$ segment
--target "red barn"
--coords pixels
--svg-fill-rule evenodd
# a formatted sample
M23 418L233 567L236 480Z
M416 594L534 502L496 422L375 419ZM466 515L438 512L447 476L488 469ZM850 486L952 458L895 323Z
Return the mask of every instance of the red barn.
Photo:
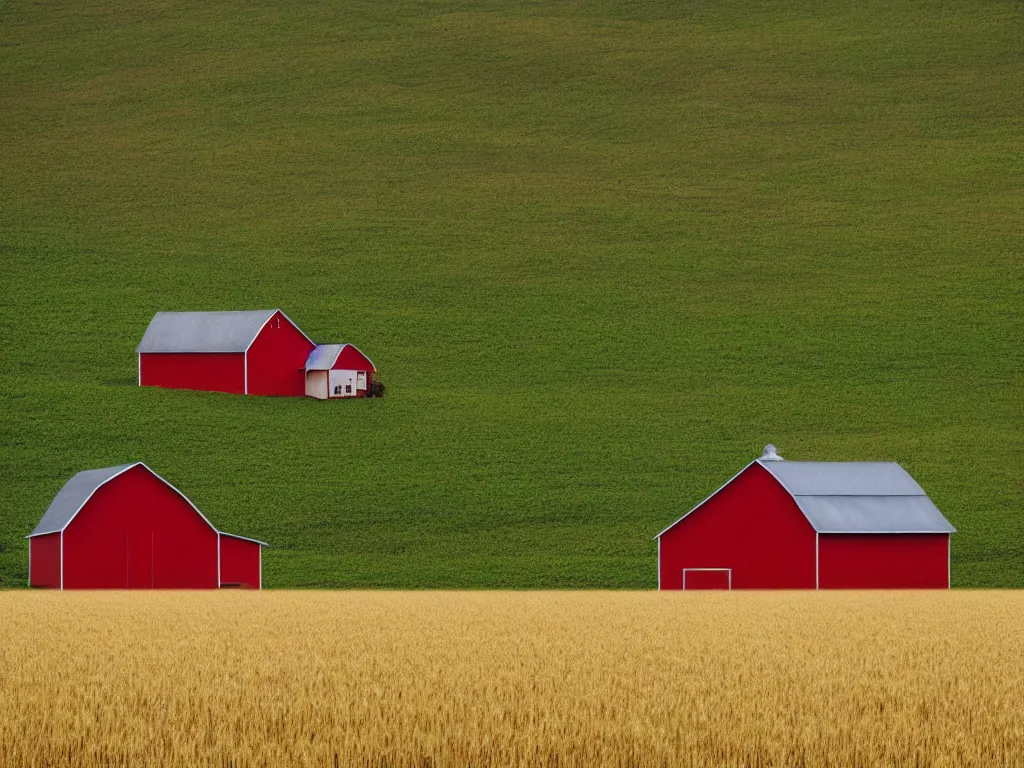
M310 353L305 363L306 385L305 394L320 399L351 397L365 397L371 390L373 374L377 372L371 360L351 344L317 345Z
M279 309L267 310L203 312L160 312L155 315L137 348L139 385L257 395L301 396L305 394L305 363L315 344Z
M897 464L869 462L785 462L770 444L761 458L748 465L721 488L657 536L659 589L796 589L949 588L950 539L955 530L908 473Z
M79 472L64 485L29 538L29 586L68 589L206 589L233 586L261 589L261 550L263 542L218 531L181 492L142 463Z

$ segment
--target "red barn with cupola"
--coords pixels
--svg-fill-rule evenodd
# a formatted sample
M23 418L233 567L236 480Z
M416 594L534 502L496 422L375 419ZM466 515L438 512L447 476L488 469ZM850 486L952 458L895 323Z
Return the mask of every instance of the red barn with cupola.
M884 462L785 462L770 444L761 458L748 465L712 495L657 536L659 589L797 589L948 588L952 527L910 475L899 464Z
M266 543L219 531L180 491L141 462L80 472L67 481L29 537L29 586L63 589L211 589L230 586L262 588L261 550Z

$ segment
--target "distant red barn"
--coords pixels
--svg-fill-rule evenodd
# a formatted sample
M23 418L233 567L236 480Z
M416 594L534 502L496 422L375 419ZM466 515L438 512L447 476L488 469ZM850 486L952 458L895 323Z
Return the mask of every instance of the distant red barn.
M160 312L155 315L137 348L139 385L242 394L289 396L309 395L321 399L370 396L374 393L373 378L377 371L372 361L351 344L316 345L279 309L266 310L201 312ZM379 384L375 394L383 390Z
M659 589L800 589L949 588L950 541L954 529L909 474L897 464L869 462L784 462L769 444L761 458L748 465L720 489L658 535Z
M263 542L218 531L181 492L142 463L79 472L64 485L29 538L29 586L65 589L210 589L229 586L261 588L261 550Z
M304 364L315 345L281 310L256 310L250 311L198 312L160 312L155 315L137 348L140 385L258 395L301 396L305 393Z
M371 360L350 344L336 344L332 345L319 345L310 352L305 364L306 380L306 395L322 399L349 397L366 397L371 390L373 374L377 372Z

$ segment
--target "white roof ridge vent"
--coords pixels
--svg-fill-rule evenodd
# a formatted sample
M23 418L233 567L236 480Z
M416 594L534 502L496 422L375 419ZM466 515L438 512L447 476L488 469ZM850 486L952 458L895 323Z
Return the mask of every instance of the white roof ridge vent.
M775 444L768 443L765 447L762 455L759 460L762 461L782 461L785 459L780 455L778 453Z

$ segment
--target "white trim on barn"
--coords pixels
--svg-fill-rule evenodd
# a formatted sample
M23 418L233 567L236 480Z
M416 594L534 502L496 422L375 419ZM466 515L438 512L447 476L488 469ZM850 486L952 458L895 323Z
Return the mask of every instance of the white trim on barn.
M268 318L264 322L244 350L247 353L249 349L262 332L262 331L274 316L279 313L311 344L316 345L301 329L298 325L287 316L280 308L276 308Z
M162 477L142 462L138 462L160 480L173 490L192 507L214 532L220 534L220 532L187 496L168 481Z
M759 462L755 460L745 466L725 483L697 505L659 533L655 538L659 538L674 527L680 522L705 504L734 481L751 466Z
M820 534L816 531L815 538L815 590L820 589L820 574L819 545Z
M59 582L60 586L60 590L64 590L64 567L63 556L64 552L63 541L63 529L59 532L60 538L60 549L59 553L60 575Z
M25 538L32 538L58 532L62 534L64 530L98 490L115 478L128 471L142 463L137 461L136 463L125 466L125 468L108 478L94 488L76 509L60 529L31 534Z
M824 535L841 536L862 536L866 535L873 536L898 535L934 535L948 532L940 531L912 530L890 531L859 531L837 530L822 530L817 532Z
M220 531L220 535L242 540L258 544L262 547L269 547L269 544L260 540L235 534Z
M276 308L272 313L263 323L243 351L244 369L244 389L243 394L248 395L248 351L267 325L279 312L291 325L297 331L311 344L315 347L316 345L301 329L297 324L293 321L280 308Z
M658 553L657 564L657 568L658 590L661 591L661 543L660 536L657 540Z

